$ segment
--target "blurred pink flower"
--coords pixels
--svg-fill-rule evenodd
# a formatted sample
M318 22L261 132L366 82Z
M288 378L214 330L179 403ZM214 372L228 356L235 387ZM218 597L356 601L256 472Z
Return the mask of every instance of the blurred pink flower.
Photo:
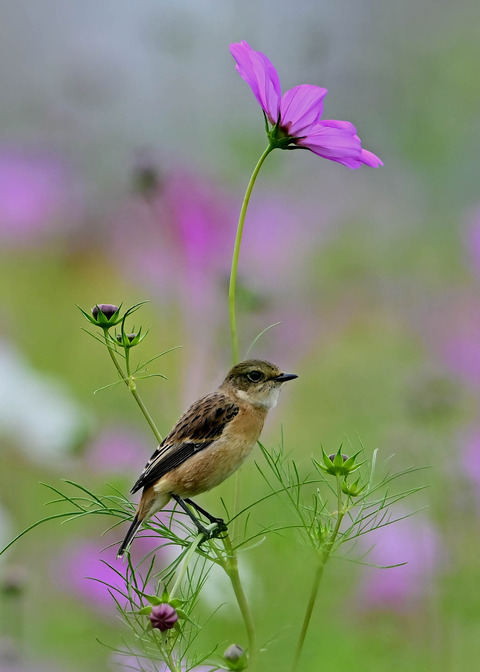
M148 198L135 194L116 214L112 229L115 248L125 270L157 289L163 297L177 298L180 291L188 306L188 311L212 318L219 313L219 305L224 299L230 268L239 204L232 194L192 170L174 169L159 178L155 190L149 190ZM297 287L302 276L298 268L309 262L304 256L315 253L318 243L324 238L327 222L325 216L317 210L315 204L298 203L275 193L255 198L248 215L249 223L244 236L239 272L239 283L249 287L254 284L262 291L278 290L279 284L290 293ZM266 250L275 263L266 263Z
M150 661L140 654L138 656L131 655L114 654L111 659L111 668L113 672L170 672L170 668L165 664L159 661ZM211 672L215 669L210 666L201 665L193 668L189 668L189 672ZM182 665L182 672L186 672L186 666Z
M129 277L153 290L161 304L174 303L183 321L182 330L188 340L184 349L175 355L182 358L182 369L186 372L181 394L185 404L205 391L205 383L212 375L212 363L207 354L216 350L218 360L218 345L226 343L227 314L226 299L236 224L241 202L233 194L194 170L181 167L167 167L162 171L160 161L144 153L133 171L135 190L112 216L111 240L115 255L120 259L119 267ZM260 349L270 343L270 352L291 352L291 345L298 354L317 337L318 316L312 314L311 302L303 298L309 275L308 268L326 236L331 214L326 207L319 212L317 204L273 191L253 198L242 245L238 281L238 304L246 322L244 350L259 332L278 320L283 322L260 341Z
M228 268L229 261L224 252L232 246L234 233L228 225L232 214L231 199L225 192L202 176L183 169L172 169L158 181L156 189L150 191L148 199L135 194L115 215L115 221L112 228L114 244L127 272L133 272L150 285L161 290L163 297L177 297L179 291L194 305L201 300L201 308L215 299L214 287L224 269Z
M0 672L55 672L58 668L51 663L42 663L38 661L38 656L31 658L26 658L23 650L25 647L20 646L20 643L6 636L2 633L0 640Z
M42 664L30 659L29 661L21 658L15 660L11 659L2 660L2 651L0 649L0 672L55 672L56 668L53 667L51 663L46 664Z
M441 312L437 310L438 316L431 325L427 325L427 335L430 346L435 348L442 360L457 377L476 388L480 387L480 323L479 314L480 306L477 296L464 292L452 296Z
M477 387L480 387L480 331L477 335L473 329L471 333L465 333L457 337L453 337L445 343L442 349L446 364L461 378L467 382Z
M107 536L92 540L80 540L73 542L59 553L53 568L55 581L62 589L73 594L93 610L100 608L116 617L115 605L109 592L108 585L113 587L112 592L121 604L125 601L121 594L117 592L115 588L125 592L125 583L118 573L125 577L127 564L117 559L118 542L126 523L124 527L118 528L116 533L111 531ZM133 565L137 563L147 554L155 550L162 542L162 538L144 533L139 534L131 548L131 554ZM155 554L158 562L167 557L169 553L167 549L161 548Z
M62 233L66 226L70 227L77 219L79 214L78 183L69 165L54 153L22 149L14 147L2 146L0 150L0 239L17 244L34 241L47 234Z
M115 473L130 473L140 470L155 448L154 443L149 443L142 435L128 427L115 425L104 429L94 439L88 447L85 454L87 465L96 473L100 472Z
M461 467L463 472L474 488L479 504L480 502L480 428L471 429L467 436L461 438Z
M368 610L376 609L399 610L407 609L414 603L421 601L428 593L431 588L435 574L441 563L441 543L437 533L431 524L426 518L417 514L376 530L360 538L363 547L371 549L365 561L384 568L406 562L401 566L384 569L377 567L366 567L363 571L359 593L359 601L361 608ZM397 512L397 516L405 515L405 512Z
M297 293L303 282L309 282L308 274L301 271L306 268L325 236L326 222L321 214L302 202L289 201L278 194L270 193L256 197L249 208L248 225L244 231L239 272L240 278L259 289L276 294L281 290L283 298ZM225 249L224 254L230 264L231 249ZM232 211L232 224L235 216Z
M323 100L327 93L327 89L311 85L299 85L285 92L282 97L279 76L272 63L263 53L253 50L246 41L230 44L230 50L237 64L236 68L240 75L249 85L272 127L268 136L276 140L276 146L283 148L299 147L307 149L318 155L353 169L359 168L363 164L375 167L383 164L379 158L369 151L362 149L360 140L353 125L349 122L333 120L321 120L323 109Z
M473 268L477 275L480 275L480 207L477 206L476 210L469 215L464 240L467 253L473 263Z

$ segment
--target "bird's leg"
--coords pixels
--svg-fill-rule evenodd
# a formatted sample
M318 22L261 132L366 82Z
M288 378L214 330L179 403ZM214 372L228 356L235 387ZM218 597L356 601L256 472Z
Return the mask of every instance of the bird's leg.
M171 496L190 518L197 528L198 532L203 534L207 540L209 538L212 536L210 531L205 527L202 524L196 517L190 509L185 502L189 500L184 500L177 495L171 493Z
M211 523L215 523L218 527L220 532L225 532L228 528L226 524L222 518L214 517L207 511L200 506L195 502L189 498L184 500L184 501L194 507L197 511L205 516Z

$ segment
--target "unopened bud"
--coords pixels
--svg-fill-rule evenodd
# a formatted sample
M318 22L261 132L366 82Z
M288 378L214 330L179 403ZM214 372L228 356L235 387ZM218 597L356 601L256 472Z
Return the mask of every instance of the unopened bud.
M160 172L158 166L158 160L147 150L143 150L137 155L133 169L133 185L136 192L148 198L153 196L158 193L161 186L161 181Z
M137 334L136 333L132 333L130 334L125 334L126 337L130 343L137 337ZM116 337L117 341L121 343L122 341L122 336L121 334L117 334Z
M365 491L367 484L364 484L362 487L359 483L361 479L357 479L357 481L353 483L349 484L345 480L342 484L342 489L343 493L353 498L358 497L361 493Z
M336 454L326 455L322 448L323 464L315 460L314 462L318 468L331 475L347 477L351 473L357 470L361 464L356 464L356 459L359 453L357 453L350 457L347 455L341 453L339 448Z
M22 567L11 567L6 569L0 583L0 590L5 596L14 597L21 595L27 583L27 571Z
M341 454L342 459L343 457L343 462L346 462L348 458L348 455L344 454ZM335 454L332 454L328 456L331 461L333 462L335 458Z
M174 607L167 603L163 603L153 607L149 615L150 620L153 627L160 630L162 632L173 628L178 619L178 615Z
M119 309L118 306L111 304L96 304L92 309L92 314L95 319L98 319L99 311L109 320Z
M239 672L246 669L247 665L247 659L245 651L241 645L233 644L228 647L224 653L224 658L227 663L230 670Z

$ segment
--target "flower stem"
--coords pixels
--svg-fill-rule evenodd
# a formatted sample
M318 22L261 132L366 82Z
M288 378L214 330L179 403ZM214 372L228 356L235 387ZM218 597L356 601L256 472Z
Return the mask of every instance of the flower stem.
M167 645L160 644L160 649L164 657L166 665L167 665L170 672L180 672L179 668L178 668L173 659L172 655L171 650L168 649Z
M337 503L338 507L336 523L331 535L326 542L324 547L319 555L318 562L314 577L306 610L299 637L292 667L292 672L297 670L298 664L317 597L325 566L330 556L331 551L338 535L341 523L346 512L342 508L342 501L341 478L337 474Z
M232 260L229 287L229 308L233 363L236 364L239 360L235 305L237 272L239 256L245 218L252 190L259 172L267 156L275 148L270 143L258 161L251 176L247 186L239 216Z
M119 374L134 398L157 440L159 444L163 441L162 437L143 401L137 391L134 377L130 374L126 375L119 363L114 350L108 341L108 337L107 330L104 330L105 343L113 363Z
M242 584L238 567L238 559L228 534L223 537L223 542L226 554L226 558L219 558L220 563L230 580L244 623L248 640L248 672L255 672L257 663L257 650L256 633L253 618Z
M244 225L247 210L254 185L259 172L267 156L274 148L273 144L269 144L260 157L256 165L248 183L239 216L231 266L228 301L229 305L230 326L233 364L237 364L239 360L239 353L235 303L236 299L236 287L238 264ZM237 514L240 498L240 472L237 470L234 477L233 515ZM235 518L232 532L234 538L236 535L237 519Z

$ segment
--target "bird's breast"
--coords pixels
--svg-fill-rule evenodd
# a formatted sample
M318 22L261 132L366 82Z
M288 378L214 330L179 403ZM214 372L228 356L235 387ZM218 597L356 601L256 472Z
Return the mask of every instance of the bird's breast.
M155 487L156 492L171 492L182 497L191 497L207 491L221 483L238 469L251 451L260 435L266 414L256 409L252 411L244 411L239 413L224 430L221 436L207 447L198 451L179 466L171 471L162 478Z

